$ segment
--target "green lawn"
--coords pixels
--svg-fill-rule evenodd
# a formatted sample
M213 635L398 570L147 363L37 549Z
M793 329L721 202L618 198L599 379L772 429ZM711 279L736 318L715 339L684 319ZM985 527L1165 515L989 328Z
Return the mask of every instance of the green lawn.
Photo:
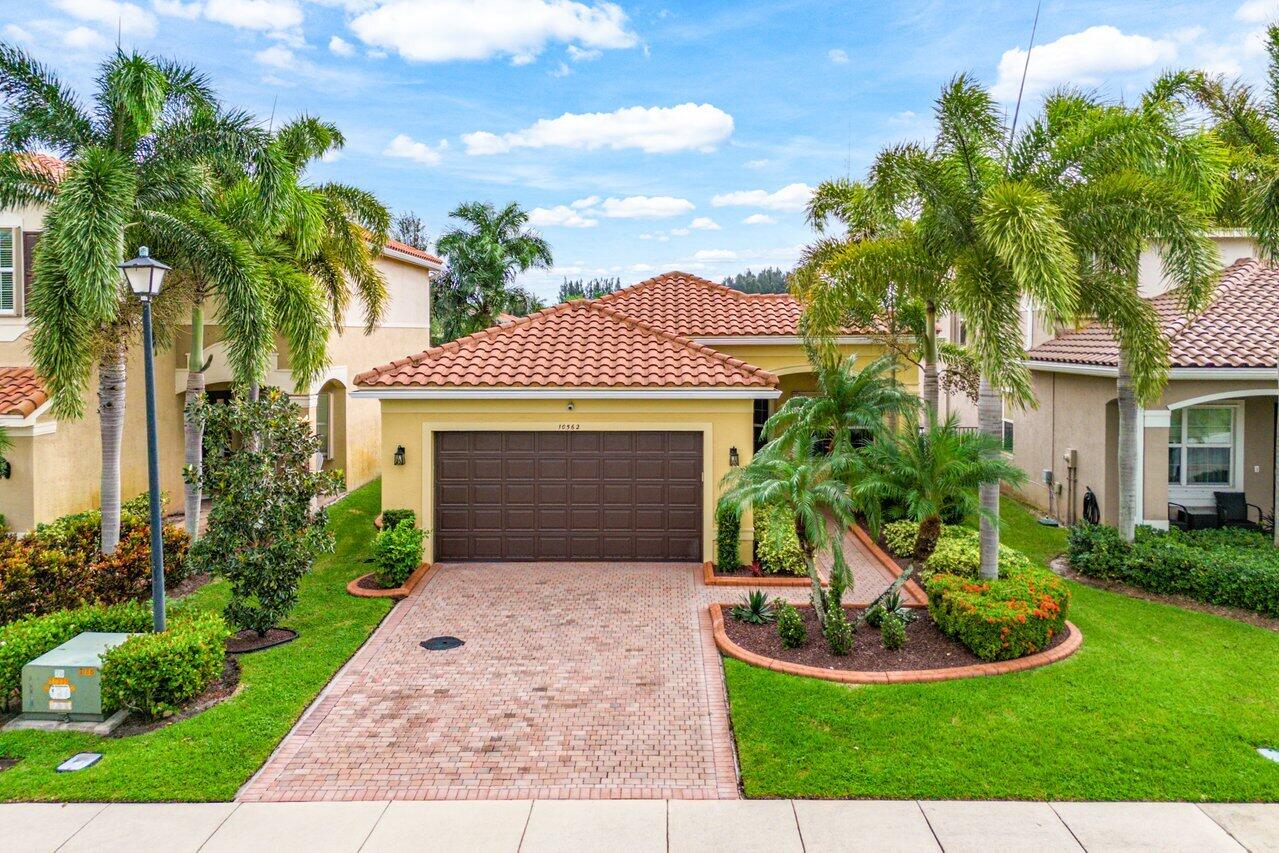
M242 687L236 696L192 718L145 735L109 740L82 734L25 731L0 733L0 756L22 759L14 768L0 773L0 800L117 801L193 801L230 800L245 781L255 772L338 668L354 653L391 608L390 599L359 599L346 594L345 583L368 570L362 563L374 532L370 523L380 507L380 482L361 488L330 508L330 522L336 537L336 552L321 559L302 582L298 607L284 622L301 633L296 642L243 657ZM225 604L226 583L218 582L204 587L183 602L183 606L218 610ZM101 751L105 756L94 768L71 774L56 774L54 767L76 751Z
M850 687L771 672L728 659L725 666L745 790L750 797L975 798L1026 799L1279 800L1279 765L1258 756L1257 745L1279 745L1279 634L1225 619L1125 597L1072 583L1071 619L1084 631L1084 648L1065 662L1025 673L936 684ZM1005 499L1003 540L1044 560L1064 549L1064 531L1038 526L1031 511Z

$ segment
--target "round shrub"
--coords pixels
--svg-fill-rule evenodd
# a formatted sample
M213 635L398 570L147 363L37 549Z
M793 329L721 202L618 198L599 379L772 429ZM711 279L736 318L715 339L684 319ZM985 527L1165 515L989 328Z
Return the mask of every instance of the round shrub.
M383 510L382 515L382 529L392 529L398 526L401 521L408 520L411 525L416 525L416 514L413 509L405 508L393 508Z
M788 602L783 601L779 605L777 611L777 627L780 640L784 648L797 648L803 646L807 641L806 627L798 609Z
M979 581L952 574L936 574L925 581L930 613L941 631L961 642L978 657L987 661L1012 659L1043 650L1064 628L1070 599L1069 591L1062 579L1048 570L1028 565L1011 569L997 581Z
M232 631L218 614L205 612L197 615L176 617L164 633L140 634L109 650L103 655L102 684L104 708L126 709L148 720L170 716L207 689L222 674L226 655L225 644Z
M898 557L906 558L912 556L920 524L908 518L883 524L881 530L886 550L891 554Z
M895 613L884 613L880 621L881 642L885 649L891 651L899 650L904 647L906 640L905 626L902 618Z
M402 587L422 562L425 531L415 528L411 519L403 518L394 528L384 528L375 538L372 550L373 559L377 567L375 574L378 584L384 588Z

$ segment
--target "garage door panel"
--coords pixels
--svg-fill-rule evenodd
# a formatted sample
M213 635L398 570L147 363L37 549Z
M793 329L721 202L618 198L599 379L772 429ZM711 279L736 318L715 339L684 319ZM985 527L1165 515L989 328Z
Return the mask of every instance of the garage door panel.
M702 518L701 433L558 431L440 433L435 434L436 555L438 560L595 560L701 560Z

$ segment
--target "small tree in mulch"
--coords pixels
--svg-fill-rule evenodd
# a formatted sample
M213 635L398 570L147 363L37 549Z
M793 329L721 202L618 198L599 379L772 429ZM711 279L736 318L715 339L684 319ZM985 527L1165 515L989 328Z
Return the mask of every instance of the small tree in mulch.
M256 402L239 397L225 404L199 403L196 410L205 427L206 455L202 472L184 471L187 482L198 483L212 501L207 533L190 548L191 564L230 581L232 596L224 612L228 621L238 629L263 637L290 612L297 602L299 581L320 554L333 550L333 538L327 527L326 510L318 507L319 499L340 492L341 480L339 473L312 471L312 461L321 444L298 407L278 388L265 388Z

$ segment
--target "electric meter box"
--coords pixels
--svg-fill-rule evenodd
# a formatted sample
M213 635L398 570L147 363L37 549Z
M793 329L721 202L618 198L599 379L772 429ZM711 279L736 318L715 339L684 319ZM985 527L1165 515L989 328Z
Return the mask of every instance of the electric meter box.
M22 711L25 718L67 721L101 721L105 717L102 706L101 674L102 656L109 649L119 645L134 634L127 633L84 632L27 664L22 668Z

